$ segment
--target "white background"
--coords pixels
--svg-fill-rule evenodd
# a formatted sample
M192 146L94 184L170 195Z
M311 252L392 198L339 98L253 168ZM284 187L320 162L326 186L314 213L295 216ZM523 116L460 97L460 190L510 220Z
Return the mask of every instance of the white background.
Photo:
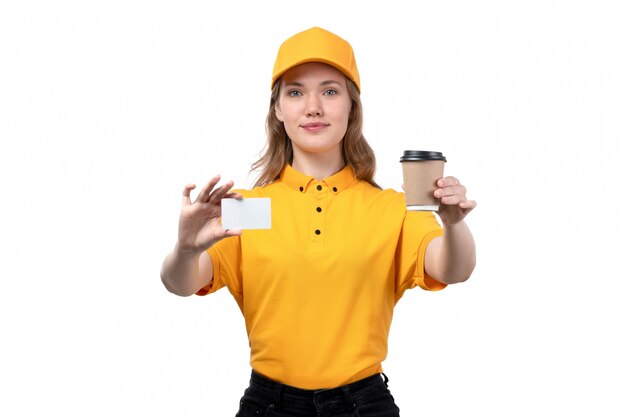
M378 180L384 187L401 189L399 156L405 148L442 150L448 158L446 173L460 177L479 206L467 219L478 243L479 261L471 280L438 293L410 290L398 304L391 333L389 357L383 364L403 416L625 416L626 360L623 253L624 170L626 130L626 26L617 1L385 1L251 2L161 1L22 1L0 5L0 237L1 274L0 303L0 416L233 416L249 377L248 350L243 318L226 290L209 297L180 298L166 292L158 278L162 259L174 245L182 186L189 181L202 184L217 172L246 188L255 180L248 169L263 147L270 73L278 46L288 36L317 24L352 42L361 73L366 134L378 157Z

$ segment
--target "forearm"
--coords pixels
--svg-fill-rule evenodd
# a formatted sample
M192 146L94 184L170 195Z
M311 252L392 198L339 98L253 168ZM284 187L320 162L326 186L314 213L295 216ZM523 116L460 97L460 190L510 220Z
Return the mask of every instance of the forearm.
M200 258L203 251L182 251L176 246L174 250L166 257L162 265L161 276L162 281L167 290L177 295L184 296L188 296L193 294L200 288L207 283L203 281L200 272Z
M476 261L476 249L473 237L466 223L462 221L453 225L444 225L444 232L442 237L433 245L427 249L427 271L431 277L443 283L450 284L466 281L470 276L474 269Z

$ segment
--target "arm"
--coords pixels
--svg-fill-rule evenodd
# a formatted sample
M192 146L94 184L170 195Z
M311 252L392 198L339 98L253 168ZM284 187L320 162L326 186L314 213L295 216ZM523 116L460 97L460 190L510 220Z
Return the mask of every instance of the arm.
M178 239L174 249L164 260L161 272L161 278L164 285L170 292L182 296L192 295L204 286L210 284L213 278L213 267L211 259L206 250L225 237L242 235L240 230L224 230L221 225L221 199L226 198L243 198L239 193L230 192L233 183L229 182L214 190L221 177L217 176L209 181L199 194L195 201L191 202L190 193L196 186L192 184L187 185L183 192L183 200L179 224Z
M443 223L443 236L433 239L427 247L425 257L425 269L427 274L434 279L446 284L451 284L466 281L473 271L476 261L476 251L474 239L464 219L467 214L476 206L476 202L467 200L465 195L466 191L465 187L461 185L457 179L452 177L448 177L438 180L438 188L435 192L435 196L440 198L441 207L438 213Z
M167 290L174 294L181 296L187 296L195 294L199 289L210 284L213 278L213 267L211 258L206 251L199 252L191 251L187 252L180 249L177 244L173 251L165 257L161 271L161 278L163 283Z

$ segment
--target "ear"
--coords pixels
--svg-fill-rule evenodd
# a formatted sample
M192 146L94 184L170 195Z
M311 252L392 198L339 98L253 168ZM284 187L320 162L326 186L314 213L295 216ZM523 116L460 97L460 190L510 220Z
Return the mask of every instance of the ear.
M284 122L284 120L282 112L280 108L279 103L277 100L274 106L274 110L276 117L280 122Z

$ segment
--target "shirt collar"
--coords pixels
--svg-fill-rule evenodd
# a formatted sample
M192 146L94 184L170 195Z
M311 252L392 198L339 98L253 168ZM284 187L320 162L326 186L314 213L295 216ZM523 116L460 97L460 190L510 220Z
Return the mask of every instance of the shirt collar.
M341 170L335 174L320 181L316 180L315 178L301 173L295 169L288 163L283 169L280 175L280 181L284 183L291 188L299 192L306 192L311 187L315 185L325 184L330 190L336 194L346 189L357 180L351 167L347 165Z

